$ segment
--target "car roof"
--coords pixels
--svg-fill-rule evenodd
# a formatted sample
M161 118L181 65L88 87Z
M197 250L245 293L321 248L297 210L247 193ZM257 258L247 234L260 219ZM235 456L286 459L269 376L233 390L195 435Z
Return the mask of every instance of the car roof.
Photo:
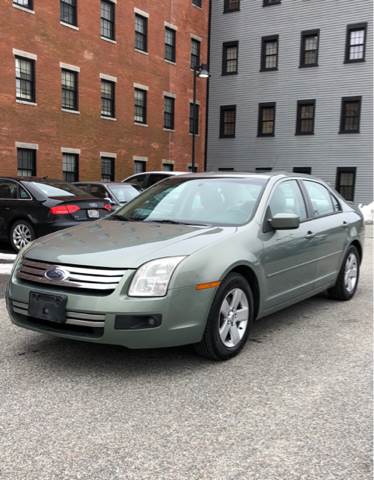
M274 177L285 178L289 177L296 178L294 177L303 178L313 178L321 182L321 180L308 174L297 173L282 171L274 171L252 172L246 172L224 171L213 171L211 172L200 172L194 173L190 172L183 175L183 177L198 178L212 178L216 177L218 178L222 177L229 178L246 178L257 177L270 178Z
M101 185L110 186L114 185L130 187L132 186L128 184L124 184L123 182L109 182L91 181L80 181L78 182L73 182L73 184L78 185L84 184L97 185Z
M64 183L70 183L63 180L46 177L25 176L0 176L0 179L3 180L25 181L30 182L45 182Z

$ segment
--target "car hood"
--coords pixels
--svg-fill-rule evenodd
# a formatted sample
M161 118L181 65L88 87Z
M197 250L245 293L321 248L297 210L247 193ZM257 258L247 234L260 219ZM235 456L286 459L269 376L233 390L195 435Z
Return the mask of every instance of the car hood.
M112 220L101 220L84 224L55 233L34 241L25 254L25 258L53 263L114 268L136 268L150 260L170 256L178 256L189 255L228 235L237 229L233 227L219 227L179 225L136 222L128 222Z

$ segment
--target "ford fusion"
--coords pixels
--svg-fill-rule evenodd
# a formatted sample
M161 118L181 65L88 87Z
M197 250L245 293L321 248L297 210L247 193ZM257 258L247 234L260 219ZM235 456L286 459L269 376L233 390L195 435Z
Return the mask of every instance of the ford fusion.
M17 258L7 291L7 307L12 320L17 326L66 338L137 348L153 348L193 344L198 353L215 360L230 359L242 349L250 333L253 321L326 290L330 297L341 300L351 300L357 288L362 255L363 219L359 212L322 181L310 176L272 173L268 174L193 174L176 176L155 185L108 217L46 236L25 247Z

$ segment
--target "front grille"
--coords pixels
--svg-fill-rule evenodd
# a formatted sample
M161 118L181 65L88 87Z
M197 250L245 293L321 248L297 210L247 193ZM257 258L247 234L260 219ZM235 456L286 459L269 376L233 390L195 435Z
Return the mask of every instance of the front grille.
M101 314L86 312L66 311L66 324L80 326L84 327L103 328L105 323L105 314ZM11 300L11 304L13 312L20 315L28 317L28 303Z
M62 287L70 289L84 289L90 291L98 291L104 294L108 294L116 288L126 272L126 270L84 267L47 263L36 260L29 260L24 258L17 273L17 278L29 282L41 284L56 287ZM49 271L57 269L64 272L64 278L61 280L48 278L46 274Z

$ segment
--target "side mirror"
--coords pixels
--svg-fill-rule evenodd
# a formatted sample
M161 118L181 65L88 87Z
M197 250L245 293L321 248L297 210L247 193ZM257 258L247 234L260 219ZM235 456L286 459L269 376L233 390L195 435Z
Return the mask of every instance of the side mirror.
M298 215L289 213L280 213L274 215L269 221L271 227L275 230L284 230L297 229L300 224L300 218Z
M104 200L105 201L111 204L112 205L116 204L115 203L110 197L105 197Z

